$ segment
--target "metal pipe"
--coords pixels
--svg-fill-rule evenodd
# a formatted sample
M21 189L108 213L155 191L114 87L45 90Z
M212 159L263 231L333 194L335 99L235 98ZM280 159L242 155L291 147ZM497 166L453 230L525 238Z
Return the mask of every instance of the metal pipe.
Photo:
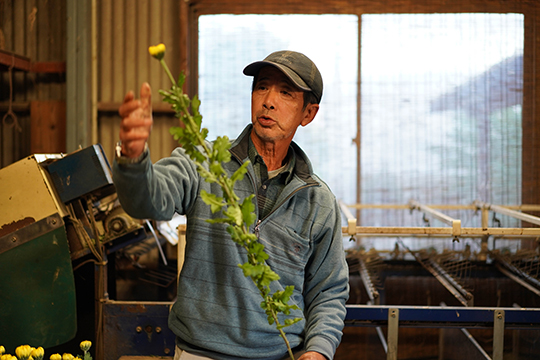
M480 208L486 208L494 212L521 220L526 221L532 224L540 225L540 218L535 216L523 213L519 211L513 210L506 207L484 203L479 202L475 202L476 206Z
M385 352L386 353L388 353L388 344L387 344L385 336L380 326L377 326L376 329L377 334L380 340L382 345ZM369 301L366 303L370 306L374 304L370 301Z
M519 277L515 275L510 271L501 266L499 262L498 262L494 265L496 265L497 269L503 273L506 276L510 278L514 281L526 288L537 295L540 296L540 290L531 285L527 282ZM514 269L518 270L514 267Z
M157 235L154 229L149 220L145 220L145 221L151 232L156 242L160 254L165 265L167 266L168 264L167 260L160 243Z
M461 233L461 220L454 219L447 215L428 206L419 203L413 200L409 202L412 210L416 209L448 225L452 226L452 236L459 236Z
M379 227L359 226L352 231L353 235L378 235L397 236L418 235L425 236L454 237L452 228L444 227L397 227L385 226ZM505 236L536 237L540 236L540 228L489 228L485 229L481 228L461 228L459 237L471 237L494 236L500 237ZM343 227L342 229L343 233L350 233L350 227Z

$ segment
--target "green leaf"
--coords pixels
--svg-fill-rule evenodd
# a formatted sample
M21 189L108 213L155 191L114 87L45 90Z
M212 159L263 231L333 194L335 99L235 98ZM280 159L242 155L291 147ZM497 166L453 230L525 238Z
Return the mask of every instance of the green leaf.
M230 178L233 183L235 182L243 179L245 174L247 173L247 167L249 163L249 161L247 161L240 166Z
M217 177L220 175L225 173L225 172L220 162L214 162L209 166L210 172L211 172Z
M264 250L264 245L258 242L253 242L249 244L249 253L253 255L258 263L261 263L268 259L268 256Z
M226 211L224 211L224 214L229 217L234 221L236 225L241 226L243 222L242 211L241 213L240 207L236 204L228 207Z
M285 319L284 324L282 324L278 326L277 327L278 330L292 325L302 320L302 318L296 318L292 319Z
M227 227L227 231L231 236L232 241L240 245L242 245L241 234L242 233L240 229L234 226L230 225ZM229 222L227 218L227 223L230 223L230 220Z
M199 109L201 102L198 97L197 95L194 95L192 99L191 107L192 109L192 113L196 118L199 113ZM201 119L202 121L202 116ZM199 122L200 124L200 121Z
M248 244L252 242L254 242L258 240L257 236L255 234L249 233L242 233L241 238L243 242L243 243Z
M216 138L213 145L213 156L215 161L224 162L226 162L225 163L230 161L230 155L231 157L229 150L231 145L229 139L225 136L221 137L221 136Z
M186 77L184 73L185 72L181 72L178 78L177 85L180 88L182 88L184 84Z
M271 282L275 281L280 279L279 275L272 270L268 265L264 265L264 271L258 282L260 286L269 286Z
M223 198L219 197L214 194L209 193L204 190L203 189L200 193L201 197L206 204L210 205L212 213L215 213L223 208Z
M207 138L208 134L208 130L207 128L203 128L201 131L201 136L203 140ZM202 117L201 118L202 120Z
M254 198L254 194L252 194L244 199L244 200L240 206L242 213L243 221L248 227L255 222L257 217L255 213L255 205L253 204L252 199Z
M241 265L238 265L243 271L245 277L259 278L260 277L264 274L265 270L264 265L253 265L247 262Z

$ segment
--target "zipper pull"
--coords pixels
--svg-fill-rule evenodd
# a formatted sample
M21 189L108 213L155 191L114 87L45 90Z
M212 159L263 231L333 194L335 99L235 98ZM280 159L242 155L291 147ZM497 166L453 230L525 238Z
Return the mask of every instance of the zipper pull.
M257 222L254 229L254 233L257 237L258 239L259 237L259 233L261 220L257 220Z

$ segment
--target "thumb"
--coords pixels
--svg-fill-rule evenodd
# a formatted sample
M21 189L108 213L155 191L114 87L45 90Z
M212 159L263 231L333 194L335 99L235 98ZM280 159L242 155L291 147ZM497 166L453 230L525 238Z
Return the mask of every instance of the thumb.
M146 82L144 82L141 87L140 93L140 97L141 107L143 111L144 116L147 117L151 117L152 113L151 91L150 85Z

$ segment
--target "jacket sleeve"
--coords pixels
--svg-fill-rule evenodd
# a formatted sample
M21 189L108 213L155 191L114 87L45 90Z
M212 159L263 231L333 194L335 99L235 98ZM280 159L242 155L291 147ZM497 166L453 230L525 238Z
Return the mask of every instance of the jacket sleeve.
M306 351L317 351L329 359L333 358L335 351L341 340L346 312L345 304L349 295L349 272L342 241L340 210L334 197L334 208L323 221L323 225L314 244L314 251L306 269L305 289L304 293L306 325L305 345Z
M141 219L170 220L176 211L180 214L185 214L198 195L199 176L195 165L180 147L173 151L170 157L159 160L156 164L151 164L149 152L140 163L132 164L118 164L115 158L113 162L113 180L119 200L124 210L132 217Z

